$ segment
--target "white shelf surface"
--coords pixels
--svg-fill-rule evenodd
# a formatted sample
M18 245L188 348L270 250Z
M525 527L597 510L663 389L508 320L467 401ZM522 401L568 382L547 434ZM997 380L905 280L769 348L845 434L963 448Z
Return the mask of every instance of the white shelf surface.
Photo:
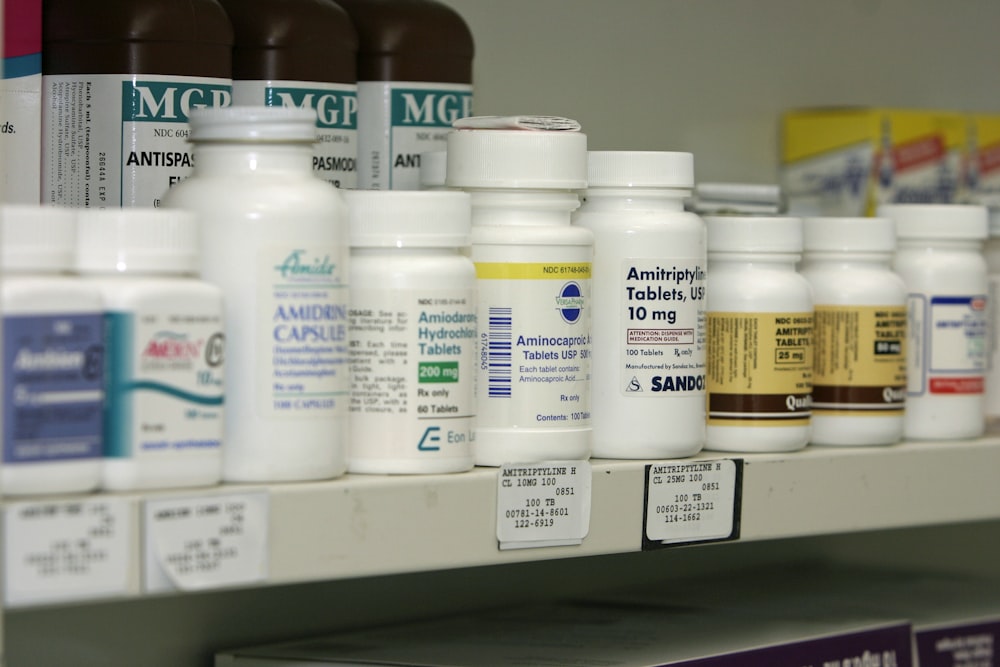
M453 475L387 477L352 475L325 482L265 485L224 485L212 488L86 498L123 498L129 507L129 570L126 596L142 596L144 501L264 492L269 501L266 575L253 585L271 585L637 551L642 550L646 465L742 458L742 492L739 498L739 541L750 541L1000 519L1000 484L995 483L1000 464L1000 435L964 442L906 443L884 448L811 448L796 453L740 455L706 452L693 459L667 462L592 460L592 499L589 532L580 545L500 550L497 541L497 469L484 468ZM63 502L68 499L33 499L5 503Z

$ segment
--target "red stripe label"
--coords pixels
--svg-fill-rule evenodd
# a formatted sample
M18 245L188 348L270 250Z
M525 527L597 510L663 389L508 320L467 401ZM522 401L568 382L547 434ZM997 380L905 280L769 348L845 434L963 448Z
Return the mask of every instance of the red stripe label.
M936 162L941 161L945 154L945 147L941 135L931 135L892 147L892 154L894 169L900 171Z
M955 378L931 378L929 384L930 393L935 394L982 394L984 390L984 379L980 377L957 377Z

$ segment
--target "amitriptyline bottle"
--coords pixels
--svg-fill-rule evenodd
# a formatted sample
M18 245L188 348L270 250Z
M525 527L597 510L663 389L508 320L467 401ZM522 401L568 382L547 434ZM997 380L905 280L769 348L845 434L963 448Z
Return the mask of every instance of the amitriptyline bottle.
M221 290L198 279L198 219L189 212L131 208L80 211L77 268L90 284L100 290L104 301L107 342L103 488L114 491L211 485L221 480L222 462L225 342Z
M0 206L0 260L3 324L3 404L2 423L3 445L2 475L3 493L13 495L83 492L95 489L100 481L103 442L104 374L104 351L103 301L97 288L67 274L73 269L76 237L76 213L70 209L30 205Z
M706 379L708 399L708 422L705 449L742 452L785 452L805 448L810 436L810 425L813 358L813 303L810 285L795 269L802 250L802 220L794 217L719 217L705 217L708 232L707 335L708 354Z
M596 235L593 268L593 311L601 315L592 319L594 360L592 389L593 455L610 458L673 458L693 455L703 447L705 434L705 284L707 262L705 225L698 216L684 211L684 201L693 187L693 159L691 153L591 151L588 156L588 185L584 204L573 214L574 225L589 229Z
M232 23L235 35L233 54L233 104L247 106L283 106L315 109L317 116L317 137L313 165L318 175L338 187L353 188L357 182L357 105L356 60L358 45L357 34L346 12L331 0L221 0Z
M224 478L229 481L283 481L325 479L342 474L346 468L349 390L348 355L348 294L349 254L346 205L341 192L316 176L312 164L316 131L315 111L276 107L233 107L195 111L190 118L196 165L191 177L170 190L165 206L196 211L202 221L202 277L224 289L227 331L227 444L224 454Z
M358 188L420 190L420 153L445 149L447 135L454 121L471 115L473 40L470 30L460 15L446 4L437 0L337 0L354 22L360 41L358 57Z
M811 443L823 445L881 445L895 443L902 437L906 390L907 292L902 280L890 270L890 261L896 245L895 228L891 220L884 218L805 218L804 225L804 253L800 272L812 286L815 308L813 397Z
M465 471L472 467L476 403L475 388L479 347L476 319L476 272L467 252L470 230L469 195L459 192L347 191L352 245L350 274L351 396L348 471L360 473L440 473Z
M230 105L233 35L230 22L218 0L108 0L90 5L73 0L46 0L43 7L42 202L77 207L155 207L168 188L191 174L192 158L188 143L188 113L195 108Z
M461 129L448 135L447 184L470 192L472 205L472 257L477 273L479 325L476 448L476 464L494 466L510 463L586 459L590 453L591 425L591 282L593 235L588 229L570 226L570 215L579 205L578 191L586 187L586 136L578 131L507 129Z
M985 379L987 359L988 307L988 268L981 248L988 235L988 211L982 206L938 204L894 204L880 207L879 215L893 220L896 226L897 248L893 266L906 285L908 292L908 391L904 421L904 437L908 439L976 438L985 431Z

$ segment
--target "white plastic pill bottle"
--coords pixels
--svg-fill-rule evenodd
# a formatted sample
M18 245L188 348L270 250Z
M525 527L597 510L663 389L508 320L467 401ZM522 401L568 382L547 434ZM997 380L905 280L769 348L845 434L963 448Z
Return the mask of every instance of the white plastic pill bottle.
M477 341L475 267L462 251L470 242L470 196L460 192L377 191L347 191L351 249L350 284L350 357L351 381L348 471L360 473L448 473L469 470L473 465Z
M602 315L593 318L593 455L608 458L662 459L690 456L703 448L705 437L705 324L706 232L703 220L683 209L693 186L693 156L689 153L667 152L590 151L588 155L588 185L584 204L573 215L573 224L591 230L595 236L593 268L593 311Z
M988 359L985 392L985 412L987 420L994 423L1000 422L1000 206L991 206L989 212L989 240L985 243L984 253L988 268L988 292L989 326Z
M895 204L880 207L878 214L896 222L897 246L894 268L904 281L908 291L908 392L904 422L904 438L926 440L974 438L985 431L985 399L984 390L987 354L988 304L988 268L981 248L988 235L988 211L982 206L935 204Z
M120 209L87 209L79 212L77 270L90 283L102 291L105 307L106 337L106 392L103 488L112 491L214 485L221 478L223 427L225 341L221 290L198 279L198 220L193 213L152 209Z
M2 485L4 494L13 495L84 492L97 488L100 480L103 441L104 355L103 314L101 294L95 287L67 274L73 269L76 237L76 215L71 209L25 205L0 206L0 285L2 289L3 341Z
M804 218L804 253L800 271L810 283L814 295L815 318L812 430L811 443L821 445L881 445L895 443L901 439L906 395L906 350L907 292L903 281L889 268L896 243L894 223L886 218L830 218Z
M197 211L202 221L202 277L224 289L226 310L228 372L227 413L224 478L229 481L288 481L332 478L346 470L348 395L348 265L347 210L341 192L313 174L313 144L316 138L315 111L276 107L234 107L192 111L191 127L196 165L192 177L174 186L165 198L166 206Z
M809 442L813 356L813 306L810 285L795 269L802 252L802 220L794 217L705 217L708 233L707 334L708 355L707 369L708 419L706 449L745 452L784 452L802 449Z
M593 235L588 229L571 226L571 214L580 204L578 192L586 187L587 136L578 130L460 129L448 136L447 184L470 192L472 207L472 257L477 271L478 311L476 464L489 466L551 460L581 460L589 457L591 432L590 370L591 362L591 283Z

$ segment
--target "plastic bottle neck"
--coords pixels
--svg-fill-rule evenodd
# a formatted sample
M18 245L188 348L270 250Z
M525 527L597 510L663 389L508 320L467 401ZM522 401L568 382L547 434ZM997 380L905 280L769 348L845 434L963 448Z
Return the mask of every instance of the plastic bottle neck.
M801 255L797 253L772 253L732 252L708 252L708 262L715 264L724 264L732 266L741 265L774 270L794 272L796 268L796 263L801 259Z
M194 150L195 164L193 173L218 173L230 175L237 174L283 172L293 171L312 174L313 144L306 142L251 142L213 142L195 143Z
M825 264L843 264L862 265L874 267L889 267L892 255L887 252L853 252L831 251L806 251L802 257L804 263Z
M972 239L926 239L916 238L912 239L900 238L897 241L897 251L902 250L915 250L928 252L941 251L968 251L977 252L981 251L983 244L982 240Z
M472 212L472 222L474 226L485 225L570 225L572 212L580 206L579 196L573 191L519 190L480 190L470 189Z
M587 190L585 196L585 205L590 211L615 210L643 210L684 211L684 200L691 195L690 190L678 189L611 187L592 187Z

